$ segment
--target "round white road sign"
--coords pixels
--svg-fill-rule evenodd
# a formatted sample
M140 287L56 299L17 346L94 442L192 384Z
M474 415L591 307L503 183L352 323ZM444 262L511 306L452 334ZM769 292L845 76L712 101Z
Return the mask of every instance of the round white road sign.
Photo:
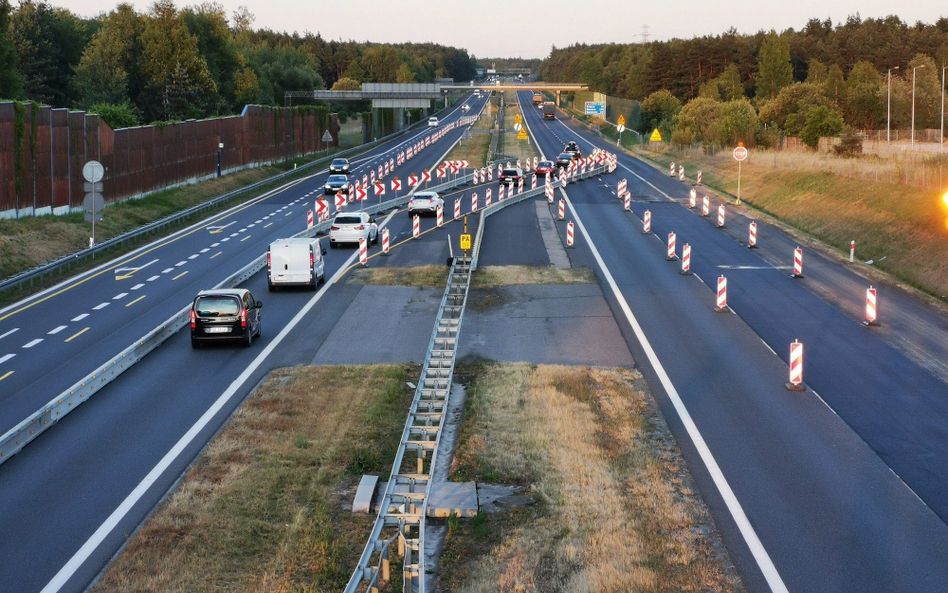
M83 176L86 181L90 183L96 183L101 181L104 176L104 167L97 161L92 160L87 162L83 167Z
M514 126L515 131L519 132L522 128L522 124L520 123L515 123Z
M620 124L617 127L617 131L620 133L625 132L623 131L627 128L624 125Z
M746 160L748 156L748 152L746 148L742 146L739 146L733 149L733 155L734 159L738 161L742 161Z

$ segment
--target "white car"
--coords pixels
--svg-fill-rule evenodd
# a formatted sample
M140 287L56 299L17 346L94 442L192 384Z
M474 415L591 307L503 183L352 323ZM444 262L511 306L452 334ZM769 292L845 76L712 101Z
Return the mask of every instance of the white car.
M336 216L330 228L330 247L334 248L341 243L358 243L363 237L369 245L378 242L378 224L367 213L361 212L341 213Z
M444 201L437 192L418 192L413 195L408 204L408 213L410 217L416 214L424 213L435 214L438 206L444 207Z
M289 238L275 241L268 246L267 257L268 287L271 292L281 286L306 286L315 291L319 283L325 281L325 262L323 257L325 250L321 249L319 240L314 238Z
M428 123L429 127L436 127L439 125L439 121L437 117L431 117L428 119Z

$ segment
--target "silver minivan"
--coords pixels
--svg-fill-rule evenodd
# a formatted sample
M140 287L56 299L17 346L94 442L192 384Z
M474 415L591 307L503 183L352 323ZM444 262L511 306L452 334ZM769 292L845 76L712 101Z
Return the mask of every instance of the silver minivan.
M290 238L275 241L268 246L267 257L268 287L271 292L281 286L306 286L315 291L319 283L325 281L325 262L323 257L325 250L320 247L319 240L314 238Z

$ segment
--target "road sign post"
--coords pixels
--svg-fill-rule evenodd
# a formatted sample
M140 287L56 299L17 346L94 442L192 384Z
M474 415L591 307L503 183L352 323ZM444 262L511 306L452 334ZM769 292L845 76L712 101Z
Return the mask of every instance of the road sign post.
M83 167L83 176L86 181L84 185L84 189L87 193L84 201L84 207L86 211L85 219L92 222L92 237L90 237L90 247L94 246L95 242L95 223L97 219L101 220L102 216L101 212L104 208L104 201L102 197L103 185L101 182L104 176L104 167L97 161L92 160L87 162Z
M742 162L748 158L748 150L744 147L742 142L739 142L737 147L733 151L733 158L738 161L739 167L737 194L737 204L741 204L741 178Z

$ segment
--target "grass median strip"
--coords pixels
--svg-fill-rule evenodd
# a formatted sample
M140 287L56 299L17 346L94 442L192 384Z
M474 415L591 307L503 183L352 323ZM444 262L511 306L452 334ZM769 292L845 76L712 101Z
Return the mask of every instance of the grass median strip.
M356 485L362 473L386 474L392 462L412 394L405 381L417 376L418 368L404 365L293 367L272 372L257 392L237 412L155 513L129 541L127 548L112 564L94 589L97 593L137 591L184 592L214 590L271 591L338 591L344 587L363 547L374 517L349 512Z
M472 521L451 520L441 566L441 590L464 592L620 592L743 591L742 585L714 529L709 514L694 489L672 435L644 389L644 382L636 370L581 367L475 364L458 371L471 378L465 408L466 415L452 470L452 480L512 484L537 501L535 505L501 512L482 512Z
M596 283L595 273L591 269L581 268L557 268L549 266L512 266L484 266L477 269L472 277L472 287L480 288L496 286L513 285L561 284L583 284Z
M405 267L354 268L347 281L351 283L374 285L395 286L445 287L449 270L447 266L425 265L426 266Z

